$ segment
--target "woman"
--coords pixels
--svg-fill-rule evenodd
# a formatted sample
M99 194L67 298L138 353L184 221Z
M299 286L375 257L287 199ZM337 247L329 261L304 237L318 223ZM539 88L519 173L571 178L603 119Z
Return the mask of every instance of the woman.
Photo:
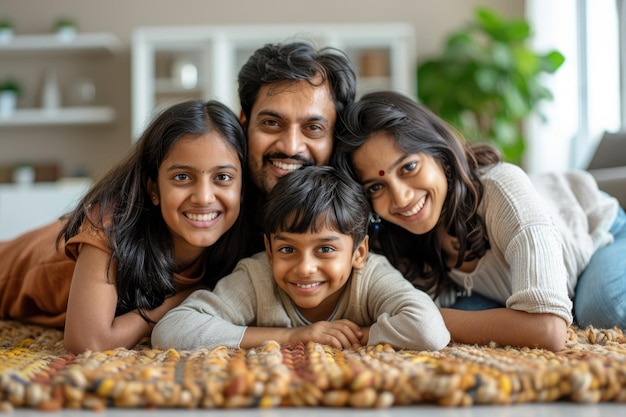
M573 321L572 300L574 296L577 321L581 325L626 327L626 312L620 305L626 294L626 217L615 199L599 191L593 178L585 172L550 174L531 180L519 167L502 162L500 156L490 145L468 143L446 123L415 101L394 92L379 92L366 95L346 111L334 162L348 170L366 188L373 210L372 248L381 252L414 283L434 296L445 307L451 288L460 287L461 295L472 296L459 304L479 304L479 311L463 311L453 308L442 308L442 314L455 342L486 344L493 341L503 345L539 347L557 351L564 346L568 327ZM609 264L611 272L603 271Z

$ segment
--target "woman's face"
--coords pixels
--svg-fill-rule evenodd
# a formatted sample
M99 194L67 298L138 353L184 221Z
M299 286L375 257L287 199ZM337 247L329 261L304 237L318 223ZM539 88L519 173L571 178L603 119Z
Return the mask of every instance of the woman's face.
M375 132L352 155L352 161L361 183L365 187L375 212L386 220L403 228L412 233L419 235L429 232L437 225L447 193L448 183L443 169L431 155L423 153L406 154L397 147L393 135L387 132Z
M212 245L233 226L239 216L242 184L242 168L236 151L220 136L215 131L201 136L186 135L178 140L160 166L156 184L150 180L148 186L152 203L159 206L163 217L173 237L176 258L179 265L191 262L197 258L205 248Z

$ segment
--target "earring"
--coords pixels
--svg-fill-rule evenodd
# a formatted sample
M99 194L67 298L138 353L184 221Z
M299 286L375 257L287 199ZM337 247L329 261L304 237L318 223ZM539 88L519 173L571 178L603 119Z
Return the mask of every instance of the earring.
M381 221L381 217L376 213L375 212L369 214L369 223L374 226L372 227L376 230L379 230Z

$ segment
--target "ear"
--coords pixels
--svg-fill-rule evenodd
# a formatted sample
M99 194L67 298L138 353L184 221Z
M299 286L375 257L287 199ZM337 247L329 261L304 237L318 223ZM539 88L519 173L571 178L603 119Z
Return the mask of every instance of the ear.
M352 267L355 269L359 269L363 268L367 260L369 249L369 244L368 242L369 236L366 235L365 237L357 247L353 253L352 262Z
M247 120L243 110L241 110L239 116L239 120L245 132L247 129Z
M158 193L158 188L154 182L153 183L152 179L148 179L147 182L146 187L151 200L153 204L153 205L158 206L160 201L159 192Z
M269 240L269 238L267 234L264 234L264 242L266 253L267 253L270 266L272 265L272 253L271 244Z

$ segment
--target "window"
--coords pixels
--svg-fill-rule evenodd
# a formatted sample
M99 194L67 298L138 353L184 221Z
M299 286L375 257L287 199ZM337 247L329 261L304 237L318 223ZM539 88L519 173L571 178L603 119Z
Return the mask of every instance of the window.
M622 122L624 110L622 105L624 93L620 89L620 76L619 10L623 11L626 0L555 0L548 2L537 0L526 0L527 17L534 31L533 46L538 52L557 49L565 55L567 61L555 74L546 76L545 84L554 93L554 100L542 103L539 111L547 117L543 122L538 115L527 122L526 135L529 141L524 165L527 171L532 173L553 170L585 167L604 131L616 131L626 124Z

